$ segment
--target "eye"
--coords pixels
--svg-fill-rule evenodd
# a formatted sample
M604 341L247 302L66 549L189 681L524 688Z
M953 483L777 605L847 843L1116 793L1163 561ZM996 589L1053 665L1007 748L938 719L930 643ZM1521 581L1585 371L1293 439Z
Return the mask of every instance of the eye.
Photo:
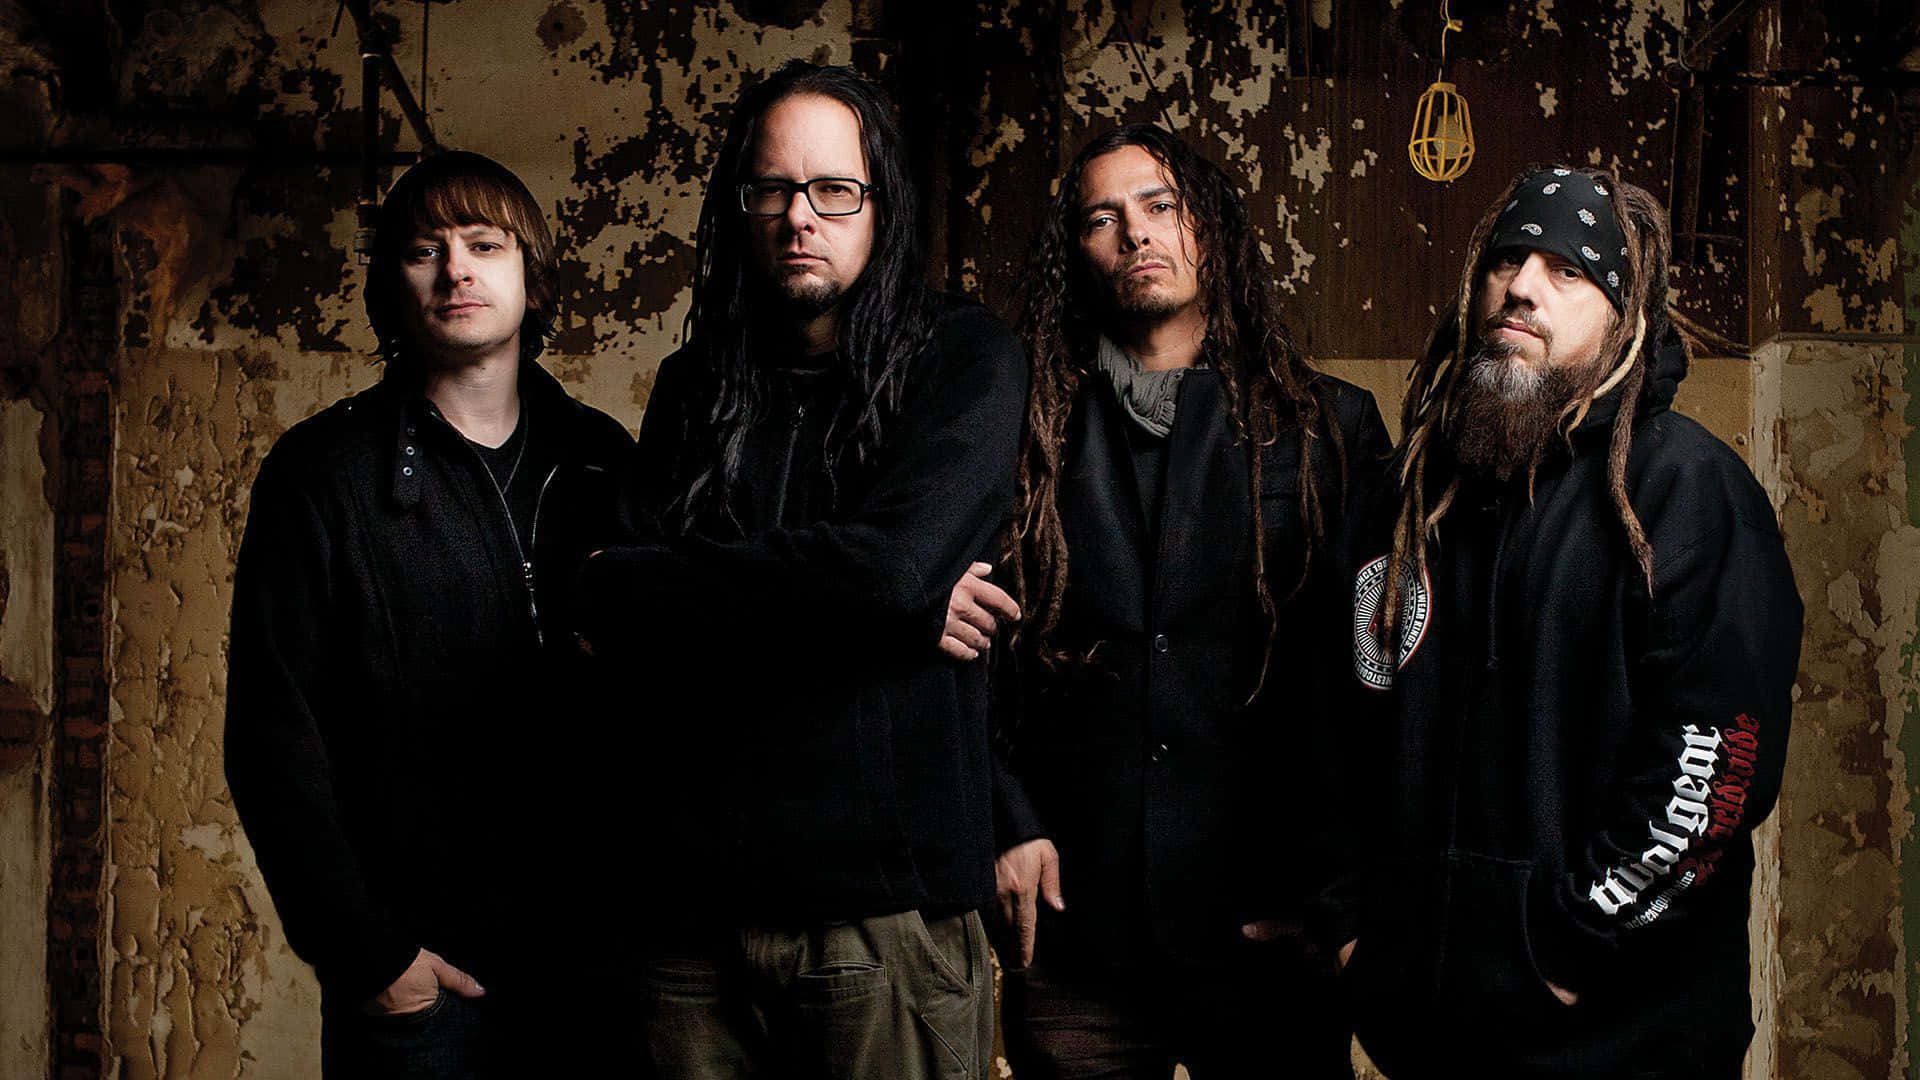
M437 257L441 251L437 245L414 245L406 251L405 258L410 261L421 261Z
M850 185L840 182L832 182L819 185L819 189L822 194L835 197L852 195L853 189Z
M1090 233L1114 223L1117 219L1112 213L1099 213L1087 219L1084 227L1086 232Z
M1168 212L1177 209L1177 204L1166 200L1160 200L1150 204L1150 210L1156 214Z
M501 249L504 245L496 241L477 241L470 245L470 250L475 252L488 253Z

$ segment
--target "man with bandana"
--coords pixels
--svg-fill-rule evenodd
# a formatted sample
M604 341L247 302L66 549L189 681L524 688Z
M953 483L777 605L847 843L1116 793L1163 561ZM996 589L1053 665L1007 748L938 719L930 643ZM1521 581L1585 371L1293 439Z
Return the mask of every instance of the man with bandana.
M1747 929L1753 829L1772 808L1782 776L1802 611L1769 500L1735 452L1669 407L1690 357L1667 317L1669 230L1659 201L1601 171L1558 167L1526 172L1478 223L1457 297L1411 376L1393 493L1354 546L1354 689L1375 747L1354 792L1375 850L1355 890L1341 975L1362 1044L1393 1080L1423 1076L1738 1077L1751 1034Z

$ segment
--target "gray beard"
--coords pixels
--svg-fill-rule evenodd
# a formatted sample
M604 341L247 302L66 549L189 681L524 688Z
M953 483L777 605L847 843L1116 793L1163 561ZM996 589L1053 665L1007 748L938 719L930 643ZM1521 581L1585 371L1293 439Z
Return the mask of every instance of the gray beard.
M1515 360L1516 346L1511 343L1481 339L1475 343L1460 391L1460 401L1446 429L1459 463L1504 481L1523 470L1530 475L1540 462L1565 407L1592 388L1563 369L1543 363L1536 367Z

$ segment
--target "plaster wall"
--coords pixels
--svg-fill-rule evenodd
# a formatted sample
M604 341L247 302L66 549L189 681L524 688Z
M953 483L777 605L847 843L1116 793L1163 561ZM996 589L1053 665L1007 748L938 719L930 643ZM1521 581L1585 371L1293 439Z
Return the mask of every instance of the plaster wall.
M47 1059L48 997L45 988L49 878L49 820L47 790L50 733L44 721L53 706L53 511L48 499L40 437L46 417L29 401L0 402L0 508L0 606L0 688L12 707L36 710L42 722L23 731L23 742L9 746L5 765L0 768L0 1076L31 1076L43 1070Z
M796 54L881 71L922 122L908 132L929 177L937 274L1010 313L1015 271L1051 178L1084 137L1121 120L1167 121L1243 182L1299 336L1332 372L1372 389L1395 430L1406 361L1419 347L1478 212L1522 163L1551 157L1610 165L1663 194L1677 132L1659 70L1678 55L1694 6L1671 0L1537 0L1484 12L1450 46L1450 72L1481 120L1482 153L1467 178L1445 187L1414 179L1404 166L1407 115L1433 73L1435 21L1425 6L1091 1L940 6L934 34L868 0L715 0L662 6L612 0L461 0L433 6L425 104L444 142L494 155L525 178L559 226L563 325L549 364L574 393L634 425L686 309L693 226L725 109L744 81ZM125 1077L312 1076L318 996L306 967L288 950L225 791L219 751L231 565L258 460L285 428L372 379L353 239L354 170L263 164L75 174L82 204L115 224L123 285L112 527L114 622L106 1000L109 1072ZM1782 1011L1754 1051L1754 1076L1890 1076L1905 1068L1909 986L1901 846L1911 834L1903 716L1914 713L1912 553L1898 518L1916 456L1897 346L1770 346L1757 363L1702 361L1679 404L1744 451L1781 501L1810 616L1803 713L1780 815L1781 880L1760 882L1755 924L1761 1009ZM68 139L351 149L358 127L358 58L349 23L333 33L334 4L316 0L182 0L151 7L127 35L108 88L118 129L96 117L66 117ZM1897 242L1872 165L1897 143L1882 104L1801 99L1755 120L1790 127L1781 157L1802 173L1751 253L1784 252L1814 280L1768 278L1758 309L1804 315L1807 331L1901 333L1895 278L1920 241ZM45 805L21 770L0 777L0 1075L44 1056L44 988L29 985ZM16 584L0 629L0 677L33 668L8 647L52 626L19 585L48 496L15 504L42 421L30 405L0 406L1 546ZM1746 263L1712 244L1680 279L1681 302L1724 334L1747 337ZM399 65L419 87L421 6L386 2ZM57 281L54 238L21 245ZM389 108L388 143L413 145Z

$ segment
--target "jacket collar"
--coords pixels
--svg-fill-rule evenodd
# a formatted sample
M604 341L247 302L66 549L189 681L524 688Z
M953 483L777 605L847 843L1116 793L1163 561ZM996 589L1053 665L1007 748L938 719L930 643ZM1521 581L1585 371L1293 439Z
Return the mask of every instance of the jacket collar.
M423 442L429 424L446 424L439 411L425 396L419 376L390 372L363 395L369 405L388 414L384 421L392 438L391 495L396 505L404 509L416 506L421 499ZM559 381L534 361L522 361L517 375L522 408L529 410L545 439L552 438L551 449L562 463L576 456L580 443L573 436L582 430L580 423L586 408L569 396Z

